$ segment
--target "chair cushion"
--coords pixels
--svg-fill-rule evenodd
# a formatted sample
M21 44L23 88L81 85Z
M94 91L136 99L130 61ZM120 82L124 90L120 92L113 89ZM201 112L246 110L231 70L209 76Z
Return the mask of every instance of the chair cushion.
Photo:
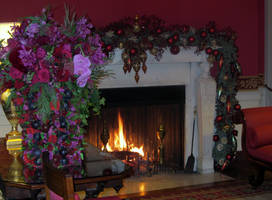
M267 146L263 146L258 148L248 148L248 152L252 157L261 161L263 161L267 162L272 163L272 145L265 145Z
M267 145L271 145L272 143L272 123L270 124L266 124L258 126L257 126L253 128L249 126L247 129L247 144L249 148L258 148Z
M50 189L50 200L63 200L63 198L52 191ZM76 192L74 195L74 199L76 200L80 200L80 198L78 194Z

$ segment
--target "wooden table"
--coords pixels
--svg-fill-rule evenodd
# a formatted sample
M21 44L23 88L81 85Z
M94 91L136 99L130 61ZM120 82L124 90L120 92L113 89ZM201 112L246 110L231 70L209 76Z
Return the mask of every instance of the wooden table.
M24 198L37 199L37 195L43 191L44 187L44 183L35 183L17 182L13 180L9 180L4 177L7 177L8 170L11 163L12 159L5 147L5 140L1 138L0 139L0 189L4 195L8 198L15 198L20 197ZM93 177L86 177L82 178L74 179L74 187L75 191L80 191L85 190L88 198L92 197L96 197L104 188L108 188L110 187L114 188L118 192L122 188L123 184L123 179L130 176L132 173L132 169L128 168L123 173L114 175Z

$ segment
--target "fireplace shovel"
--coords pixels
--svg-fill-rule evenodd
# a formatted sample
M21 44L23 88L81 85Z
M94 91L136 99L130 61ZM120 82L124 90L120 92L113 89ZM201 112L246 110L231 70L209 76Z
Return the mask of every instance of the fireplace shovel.
M194 138L194 131L195 125L196 111L194 111L193 129L192 134L192 141L191 150L191 154L188 158L185 168L184 172L187 173L191 173L195 172L192 170L194 170L195 158L193 154L193 150Z

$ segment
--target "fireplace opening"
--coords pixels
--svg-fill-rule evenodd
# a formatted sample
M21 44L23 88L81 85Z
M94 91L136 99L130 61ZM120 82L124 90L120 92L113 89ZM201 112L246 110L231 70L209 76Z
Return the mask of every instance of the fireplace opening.
M140 155L141 159L159 163L160 162L167 166L174 166L178 169L183 169L184 163L184 130L185 108L185 86L165 86L147 87L121 88L101 89L101 96L105 97L106 101L106 105L103 109L101 116L91 115L89 122L89 127L87 137L90 143L101 149L105 148L102 140L106 137L107 141L107 151L122 152L121 155L125 152L136 152ZM105 135L107 131L109 138ZM164 133L162 135L162 129ZM133 153L129 155L135 155Z

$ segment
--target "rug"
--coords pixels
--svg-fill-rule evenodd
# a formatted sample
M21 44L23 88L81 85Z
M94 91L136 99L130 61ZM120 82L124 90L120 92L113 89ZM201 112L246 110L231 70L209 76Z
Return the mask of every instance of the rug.
M118 196L124 200L223 200L249 197L261 195L267 193L271 193L272 198L272 181L266 182L256 189L254 189L249 185L247 181L235 180L233 181L227 181L215 183L205 184L192 186L173 188L147 192L143 194L132 194L124 196Z

